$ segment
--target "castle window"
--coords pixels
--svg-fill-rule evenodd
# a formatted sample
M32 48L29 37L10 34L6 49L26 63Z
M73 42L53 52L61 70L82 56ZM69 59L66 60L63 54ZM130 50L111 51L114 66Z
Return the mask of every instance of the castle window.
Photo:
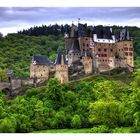
M103 57L104 57L104 54L100 55Z
M129 51L133 51L133 48L129 48Z
M100 57L100 54L97 55Z
M104 58L103 61L104 63Z
M125 55L128 56L128 53L126 51Z
M130 51L129 55L132 56L132 53Z
M85 39L88 40L88 38Z
M104 54L104 57L107 57L107 54Z
M87 48L89 46L87 43Z
M127 46L127 44L124 45Z
M108 49L104 49L105 53L107 50Z
M111 53L113 50L114 49L110 49Z
M100 47L99 49L98 47L98 51L101 51Z
M128 51L128 48L126 47L125 46L124 51Z
M85 46L85 43L83 43L83 46Z

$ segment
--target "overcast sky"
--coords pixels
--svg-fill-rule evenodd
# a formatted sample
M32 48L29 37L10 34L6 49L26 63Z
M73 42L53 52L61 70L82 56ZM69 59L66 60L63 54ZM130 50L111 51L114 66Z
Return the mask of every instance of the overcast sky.
M51 8L49 7L41 7L43 8L37 7L30 7L26 8L22 7L0 7L0 32L5 35L8 33L16 32L23 29L27 29L34 26L54 24L67 24L65 23L71 24L73 20L76 25L79 17L81 23L88 23L88 25L123 25L123 26L127 25L132 26L136 26L140 27L140 7L128 7L122 8L124 7L118 8L110 8L112 7L106 8L92 8L86 7L82 8L78 7L70 8L64 7L60 8L56 7Z

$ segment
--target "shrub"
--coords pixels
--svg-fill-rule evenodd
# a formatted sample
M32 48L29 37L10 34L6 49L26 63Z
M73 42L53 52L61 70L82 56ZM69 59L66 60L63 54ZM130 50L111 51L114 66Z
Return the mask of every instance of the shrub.
M129 128L121 127L119 128L112 129L112 131L110 132L115 133L131 133L132 129L131 131L131 128L127 127Z
M108 127L104 125L102 125L95 127L91 128L91 132L94 133L109 133L109 128Z
M74 128L81 128L81 122L82 124L81 119L79 115L74 115L73 119L72 117L71 126Z
M0 122L0 133L14 133L16 131L16 127L14 123L8 118L3 118L5 119L1 119Z

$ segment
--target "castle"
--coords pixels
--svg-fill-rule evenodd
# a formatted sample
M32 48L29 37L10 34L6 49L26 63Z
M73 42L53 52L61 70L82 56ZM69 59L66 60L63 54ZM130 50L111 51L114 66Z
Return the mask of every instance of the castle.
M85 24L78 23L78 26L77 26L73 24L70 26L66 26L65 31L64 37L65 41L65 45L66 55L62 54L63 53L58 53L56 60L54 63L50 62L47 56L33 56L31 65L30 66L30 78L32 78L36 80L36 82L40 82L49 79L49 77L57 77L61 82L62 83L68 82L70 80L78 78L78 76L82 76L86 74L91 74L109 71L118 68L126 68L130 71L133 71L134 65L134 61L133 42L132 38L131 38L128 30L126 29L122 29L119 34L120 35L115 35L112 29L113 28L108 27L96 26L97 27L88 26Z

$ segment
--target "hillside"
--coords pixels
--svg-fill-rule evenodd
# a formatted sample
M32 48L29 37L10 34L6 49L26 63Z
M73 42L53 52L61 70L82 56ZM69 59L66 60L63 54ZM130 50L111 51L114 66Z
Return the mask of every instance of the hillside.
M6 77L4 73L6 73L7 69L10 68L14 70L15 76L16 77L20 78L21 77L29 77L29 68L31 60L33 55L37 54L46 55L54 62L57 52L64 49L64 40L63 35L65 26L53 25L51 26L46 26L30 28L29 30L24 30L16 34L8 34L7 36L3 37L1 35L0 40L0 76L1 81L5 79ZM130 32L132 37L133 37L134 42L135 60L135 66L140 66L140 28L136 27L127 27ZM121 27L117 26L112 26L113 30L117 33Z
M47 36L31 36L15 34L9 34L9 35L5 37L0 39L0 70L4 72L5 70L9 68L9 67L13 69L15 74L15 77L29 77L29 68L31 61L33 55L41 54L42 55L47 55L52 60L56 59L55 58L56 52L63 49L64 45L64 40L62 36L55 36L51 35Z
M140 132L140 111L139 107L140 93L140 71L136 71L138 72L111 76L99 75L86 77L80 80L75 81L71 81L63 85L55 78L50 79L47 85L41 87L28 89L22 96L18 96L12 99L7 99L5 95L1 91L0 96L0 132L48 132L52 133L54 132L73 133L77 132L94 133L105 133L112 132L116 133L125 132ZM121 80L123 76L125 80Z

